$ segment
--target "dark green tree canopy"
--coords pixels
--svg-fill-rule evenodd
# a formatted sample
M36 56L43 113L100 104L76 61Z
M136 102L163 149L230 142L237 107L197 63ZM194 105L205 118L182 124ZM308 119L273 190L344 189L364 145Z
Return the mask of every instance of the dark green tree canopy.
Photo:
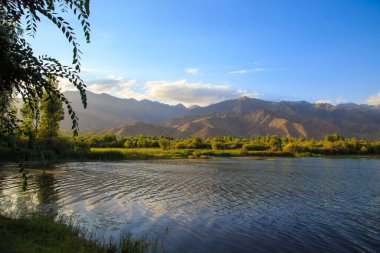
M40 137L46 141L48 145L52 145L59 134L59 122L64 119L64 112L63 108L62 101L57 98L54 94L50 94L50 98L48 94L44 94L44 96L41 102L41 107L40 128L39 133ZM49 80L50 86L57 86L57 82L54 80Z
M78 119L74 111L69 102L57 87L49 85L48 79L54 79L65 78L75 86L79 90L83 105L87 106L85 90L86 86L79 75L80 69L80 58L81 52L75 36L74 29L58 13L68 12L71 11L77 18L83 29L84 35L88 44L90 41L90 26L88 21L89 13L89 0L74 1L70 0L1 0L0 5L0 95L4 97L1 101L9 101L9 97L15 92L20 94L25 103L28 103L33 110L33 102L37 97L42 98L44 91L51 96L53 95L65 103L73 123L72 128L77 135L78 130ZM42 15L53 23L64 35L73 48L73 66L64 66L55 59L46 55L42 56L36 56L24 36L21 22L25 20L26 33L33 37L37 30L37 25ZM9 125L10 128L18 126L9 121L9 112L6 108L6 104L1 104L1 111L0 120L2 125Z

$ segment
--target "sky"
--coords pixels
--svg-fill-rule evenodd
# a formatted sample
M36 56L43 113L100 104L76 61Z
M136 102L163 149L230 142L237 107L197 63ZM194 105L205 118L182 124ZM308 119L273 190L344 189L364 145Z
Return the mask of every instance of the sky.
M66 17L75 29L82 52L82 77L92 92L106 93L123 98L148 99L171 104L198 105L203 106L225 100L245 96L274 101L288 100L292 101L325 102L334 104L350 102L373 104L380 104L380 0L259 0L117 0L111 1L90 1L91 44L86 44L78 22L71 16ZM71 63L72 49L58 29L44 19L39 25L36 37L28 39L37 54L47 54L56 58L66 65ZM61 83L62 90L73 89L64 79Z

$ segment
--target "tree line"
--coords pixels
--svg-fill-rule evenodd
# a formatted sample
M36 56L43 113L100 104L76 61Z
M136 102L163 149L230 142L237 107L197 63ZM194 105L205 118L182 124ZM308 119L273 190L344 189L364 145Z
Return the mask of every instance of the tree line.
M90 133L79 135L71 135L60 132L59 124L64 118L63 102L54 94L45 92L41 98L36 98L28 103L24 103L19 111L22 119L20 127L4 138L0 139L0 146L7 147L12 149L47 150L60 154L68 151L73 152L90 152L90 148L123 148L127 149L150 148L159 148L163 150L238 150L242 152L260 151L277 152L283 152L297 154L338 155L361 154L380 154L380 141L359 140L355 138L346 138L336 133L327 135L322 139L271 135L246 137L242 138L230 136L207 137L205 138L196 137L176 138L169 136L147 136L143 135L131 136L119 136L112 134L107 134ZM48 80L51 87L58 87L58 82L52 78ZM16 118L17 110L14 106L13 113Z
M59 154L68 150L73 151L90 151L91 148L123 148L128 149L157 148L165 150L239 150L243 152L260 151L285 152L297 154L336 155L365 154L365 155L380 154L380 141L359 140L355 138L346 138L336 133L326 136L322 139L308 138L300 137L298 138L286 136L282 137L274 135L258 136L247 138L240 138L229 136L224 136L201 138L197 137L175 138L168 136L147 136L143 135L131 136L117 136L113 134L88 134L75 136L60 134L55 131L59 125L54 125L51 121L52 117L47 119L48 112L44 109L41 112L41 118L38 131L29 136L24 134L20 134L14 138L14 148L24 149L31 148L31 136L37 141L42 148L51 150ZM63 112L57 112L56 117L63 115ZM50 106L45 104L44 108ZM0 143L3 145L8 143Z
M84 146L91 147L146 148L177 149L201 149L224 150L261 151L279 151L295 153L305 153L327 155L362 154L380 154L380 141L359 140L355 138L346 138L341 135L335 133L330 135L326 135L323 139L307 138L302 137L298 138L286 136L282 137L275 135L259 136L247 138L240 138L229 136L225 136L201 138L197 137L175 138L168 136L146 136L142 135L125 137L126 136L116 136L111 134L91 135L74 138Z

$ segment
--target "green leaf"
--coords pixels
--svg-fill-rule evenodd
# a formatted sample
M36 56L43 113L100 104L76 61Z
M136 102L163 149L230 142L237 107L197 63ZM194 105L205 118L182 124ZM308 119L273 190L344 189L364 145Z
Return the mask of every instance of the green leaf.
M90 15L90 0L86 0L85 3L85 7L87 15Z

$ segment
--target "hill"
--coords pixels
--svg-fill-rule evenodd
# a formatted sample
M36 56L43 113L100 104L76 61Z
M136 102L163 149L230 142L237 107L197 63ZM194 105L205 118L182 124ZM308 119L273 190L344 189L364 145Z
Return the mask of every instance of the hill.
M245 97L224 101L204 107L195 106L191 108L187 108L181 104L174 106L148 100L122 99L106 94L96 94L88 91L88 109L83 109L77 92L65 92L66 97L70 100L79 117L81 131L90 131L114 133L120 135L170 135L176 137L196 136L203 137L226 135L241 137L264 135L272 135L320 138L328 134L336 132L348 137L356 137L362 139L380 139L380 106L361 105L350 103L340 104L336 106L329 104L315 104L302 101L294 102L288 101L274 102ZM71 125L68 116L60 125L63 130L69 130Z
M181 104L174 106L148 100L144 100L138 101L134 99L125 99L117 98L107 94L98 94L87 91L88 106L85 110L81 103L78 92L72 91L63 92L64 94L70 102L78 116L81 131L101 131L106 129L137 122L152 123L156 123L164 120L182 115L189 110ZM71 130L71 122L66 112L65 120L61 122L61 130Z
M208 137L224 135L229 135L238 137L242 137L262 135L273 135L303 137L311 137L320 138L328 134L336 132L348 137L356 137L362 139L380 139L380 110L376 107L367 105L345 104L335 106L328 104L314 104L303 101L297 102L291 102L287 101L275 102L266 101L258 99L244 97L239 99L225 101L204 107L196 107L186 112L185 115L166 120L160 123L160 131L152 127L154 135L168 134L177 137L195 136L202 137ZM117 131L113 130L107 131L113 133L123 133L123 135L131 135L140 133L137 129L141 127L136 124L136 128L130 125L127 127L119 127ZM146 134L150 131L144 131Z

